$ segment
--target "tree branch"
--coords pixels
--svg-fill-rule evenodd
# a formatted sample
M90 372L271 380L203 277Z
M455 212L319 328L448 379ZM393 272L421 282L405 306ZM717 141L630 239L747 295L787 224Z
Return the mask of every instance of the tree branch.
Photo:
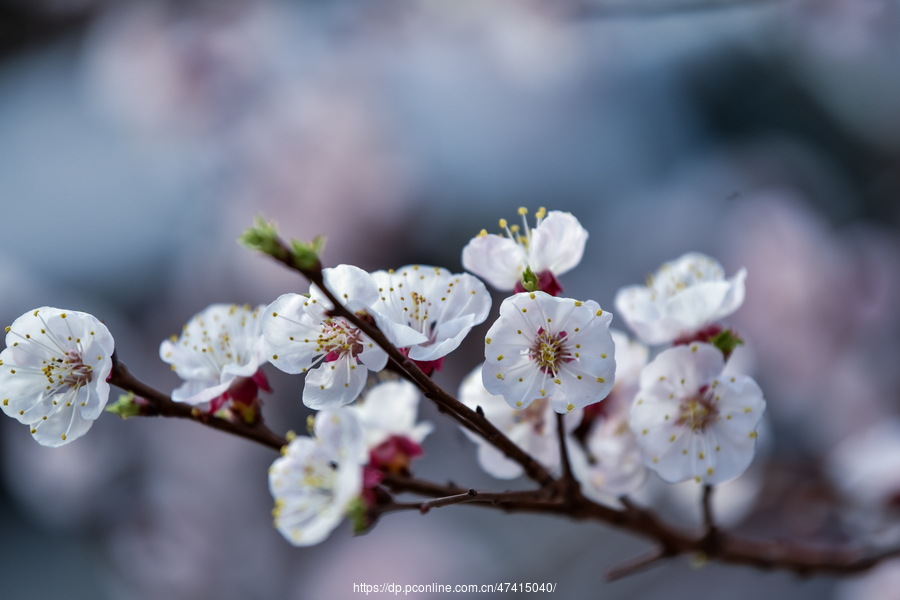
M159 416L189 419L209 427L251 440L279 451L287 444L286 440L276 435L261 423L251 425L238 421L231 421L213 416L187 404L173 401L169 396L136 379L122 362L114 359L112 371L108 379L109 383L146 400L153 408L153 412L145 416Z

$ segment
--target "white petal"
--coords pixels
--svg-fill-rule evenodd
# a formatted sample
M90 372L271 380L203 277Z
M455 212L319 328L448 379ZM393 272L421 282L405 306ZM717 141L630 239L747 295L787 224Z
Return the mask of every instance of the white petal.
M420 444L434 427L429 423L415 424L420 395L416 386L407 381L399 380L380 383L374 387L356 404L347 408L355 413L361 422L365 431L366 445L370 449L375 447L393 435L404 436Z
M361 339L362 341L363 350L358 355L359 361L369 370L375 372L379 372L386 366L388 359L388 355L381 347L376 345L371 339L363 335Z
M303 395L303 402L308 408L319 409L331 407L337 407L350 403L358 397L365 385L368 370L356 364L356 360L347 355L343 355L336 360L329 362L324 362L307 374Z
M521 245L510 239L492 234L481 236L476 236L465 246L462 252L462 264L465 269L477 275L499 290L510 291L514 289L528 263L526 251Z
M707 325L728 316L740 307L744 299L744 282L747 270L742 269L731 279L726 280L721 265L713 259L699 253L689 253L660 267L645 286L630 286L623 288L617 293L615 303L617 310L642 341L649 344L660 344L670 342L681 336L690 335Z
M306 312L310 299L298 294L284 294L277 299L265 309L261 327L265 346L265 354L272 364L282 371L293 374L302 373L310 368L315 357L321 354L317 340L322 332L322 323Z
M676 398L683 397L683 390L698 390L701 386L709 384L721 373L724 367L724 359L722 354L716 347L703 343L695 343L670 348L662 352L643 369L640 378L642 394L648 389L658 390L662 394L675 393Z
M342 462L349 460L364 464L369 460L364 442L364 433L363 426L353 411L346 409L324 409L316 414L314 426L314 434L316 439L330 454L333 460Z
M533 230L529 256L529 264L534 273L538 273L548 270L555 275L560 275L569 271L580 263L588 236L588 232L584 229L576 218L569 213L551 210L538 227Z
M333 456L319 441L303 436L290 442L286 455L276 460L269 470L269 484L271 492L276 501L276 527L289 542L297 546L308 546L322 542L341 521L350 502L359 496L362 486L362 469L355 461L335 462Z
M380 300L376 285L372 278L366 271L351 265L343 264L333 268L327 268L322 271L324 283L340 302L352 311L371 309ZM329 308L333 308L318 286L310 285L311 297L324 304Z

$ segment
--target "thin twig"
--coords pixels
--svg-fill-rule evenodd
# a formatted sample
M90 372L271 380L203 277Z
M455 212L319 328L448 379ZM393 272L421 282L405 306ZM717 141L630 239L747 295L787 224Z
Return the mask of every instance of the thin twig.
M649 567L659 561L670 556L662 547L657 547L649 552L624 562L608 570L605 575L606 580L610 582L632 575Z
M580 484L575 478L572 473L570 461L567 447L564 420L564 415L557 413L557 434L559 447L561 467L560 488L564 501L569 504L575 501L576 497L580 492Z
M115 361L109 379L109 383L144 399L152 405L155 410L154 416L171 417L189 419L209 427L248 439L277 450L286 445L287 441L275 434L261 423L251 425L238 421L227 420L213 416L187 404L173 401L169 396L136 379L122 362Z

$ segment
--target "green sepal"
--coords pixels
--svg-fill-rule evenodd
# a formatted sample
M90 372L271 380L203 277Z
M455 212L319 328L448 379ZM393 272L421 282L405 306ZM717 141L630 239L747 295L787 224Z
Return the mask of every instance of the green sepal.
M319 235L314 238L311 242L304 242L293 238L290 243L292 256L295 265L302 270L311 270L316 268L320 263L320 255L324 248L326 240L325 236Z
M346 514L351 523L353 529L354 535L362 535L368 532L371 524L368 517L368 510L364 501L361 497L357 497L347 506Z
M122 419L126 419L130 417L140 416L143 408L135 402L135 396L131 391L125 394L121 394L116 402L106 407L104 411L119 415Z
M522 274L522 285L526 292L532 292L540 290L540 284L539 279L533 272L530 267L526 267Z
M710 339L708 342L716 347L727 357L739 346L743 345L744 341L739 337L730 329L725 329Z
M276 226L274 221L267 221L263 216L258 214L254 218L254 225L246 230L238 239L239 243L249 249L264 253L279 259L284 258L284 249L280 243Z

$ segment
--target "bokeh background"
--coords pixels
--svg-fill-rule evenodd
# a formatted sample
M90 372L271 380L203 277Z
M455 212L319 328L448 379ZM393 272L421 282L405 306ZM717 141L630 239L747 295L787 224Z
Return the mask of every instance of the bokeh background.
M753 468L716 496L720 519L749 534L821 542L896 539L900 474L873 487L829 466L834 450L850 439L870 440L869 459L900 466L900 426L883 430L900 413L900 3L892 0L414 0L206 1L0 0L0 318L6 322L42 304L84 310L104 319L116 339L118 355L139 377L166 391L179 381L158 358L158 344L210 302L269 303L281 293L306 290L299 278L234 243L257 211L273 219L293 238L327 234L326 264L347 262L372 270L415 262L461 269L460 250L470 237L522 206L572 211L590 232L584 262L561 280L567 294L611 307L615 291L687 251L700 250L721 259L728 273L747 266L747 303L729 322L749 341L734 358L763 385L769 415ZM352 598L354 582L440 583L554 582L562 598L781 598L897 600L900 567L889 564L864 577L843 581L712 565L696 571L684 558L612 585L602 581L603 570L648 548L647 543L603 526L460 507L386 517L369 535L354 539L345 524L317 548L293 549L271 526L266 469L275 456L265 448L187 423L103 416L84 438L55 451L40 447L10 418L0 423L0 576L3 598L140 599ZM447 420L423 403L422 416L438 425L415 469L424 477L494 490L528 483L494 481L478 469L474 446ZM265 399L265 417L275 431L305 428L302 380L268 369L275 392ZM640 497L676 524L698 523L697 487L670 487L651 480ZM485 324L447 362L438 380L451 391L479 361ZM866 432L881 423L882 438Z

